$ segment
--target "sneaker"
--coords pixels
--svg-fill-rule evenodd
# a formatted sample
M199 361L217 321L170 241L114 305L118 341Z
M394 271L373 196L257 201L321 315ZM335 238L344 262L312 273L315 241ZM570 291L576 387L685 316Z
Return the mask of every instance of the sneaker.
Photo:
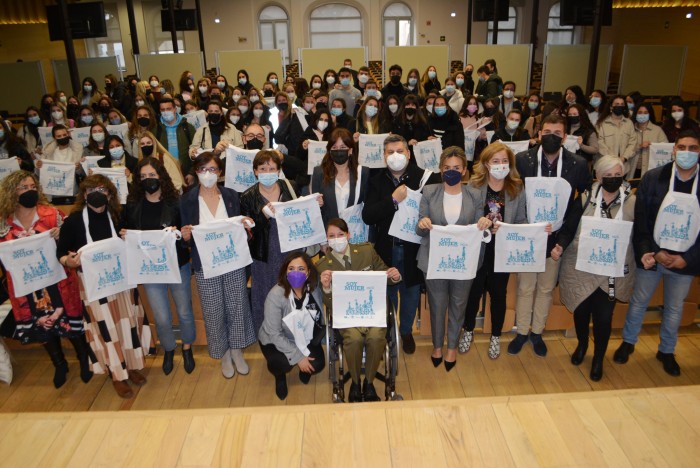
M416 345L412 334L410 333L405 335L401 335L401 338L403 346L402 347L405 354L411 354L415 353Z
M467 331L465 329L460 339L458 345L458 349L460 353L465 353L469 351L473 340L473 331Z
M241 375L245 375L249 373L249 367L244 357L241 349L231 349L230 352L231 359L237 370Z
M231 354L230 350L226 350L224 354L221 359L221 368L223 376L227 379L231 379L235 374L235 369L231 358Z
M533 346L534 351L537 356L541 357L545 357L547 353L547 348L542 338L541 334L530 333L530 340Z
M517 355L521 350L523 346L528 340L528 334L517 334L515 338L509 343L507 350L510 355Z
M680 367L675 358L673 353L663 353L658 351L656 355L657 360L661 362L666 373L672 376L680 376L681 372Z
M489 348L488 352L489 358L493 359L497 359L500 355L500 336L492 336L491 335Z

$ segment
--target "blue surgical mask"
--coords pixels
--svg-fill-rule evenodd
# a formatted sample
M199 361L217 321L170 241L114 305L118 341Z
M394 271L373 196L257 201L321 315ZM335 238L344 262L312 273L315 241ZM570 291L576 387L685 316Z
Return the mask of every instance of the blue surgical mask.
M40 123L41 119L39 116L31 116L33 117L29 117L28 120L30 123L34 125L38 125Z
M534 101L529 101L528 104L529 109L531 110L535 110L539 107L539 103Z
M245 78L240 78L238 81L241 86L245 86L247 83L247 79Z
M446 114L447 110L447 108L445 107L434 107L434 111L437 116L443 116Z
M627 107L629 111L633 111L635 107L635 104L633 103L627 103Z
M273 172L275 173L259 173L258 175L258 179L260 183L266 187L270 187L274 185L279 179L279 176L277 172Z
M485 77L481 76L479 76L479 82L483 83L484 82L486 81Z
M174 120L175 116L174 112L170 111L165 111L161 113L161 115L164 121L169 122L173 120Z
M436 77L436 72L434 71L429 71L428 73L428 77L431 79L435 79Z
M589 101L589 104L593 107L595 108L600 106L601 102L602 101L600 97L591 97Z
M676 151L675 160L676 164L682 169L687 170L691 169L697 165L698 161L699 153L691 151Z
M272 78L268 81L274 85L277 85L278 83L278 79L276 78Z
M458 78L456 80L456 85L460 87L462 87L464 84L464 79Z
M411 86L416 86L416 85L418 81L417 79L412 77L408 79L408 84Z
M448 94L451 94L455 92L455 86L453 85L447 85L446 84L445 89Z
M223 82L217 82L217 87L222 90L225 89L226 85L226 83L222 81Z
M109 151L110 155L113 160L119 160L123 157L124 153L124 148L122 147L116 147L109 149Z
M376 106L369 105L365 107L365 113L369 118L373 117L377 114L378 110Z
M337 117L342 115L344 111L343 110L342 108L331 108L330 113L335 116Z
M650 120L650 115L648 114L637 114L636 117L636 121L641 124L646 123Z
M344 86L349 86L350 84L350 79L348 78L342 78L340 81L341 85Z
M372 97L379 98L379 91L375 89L368 89L370 90L366 90L366 95Z
M81 116L81 121L87 125L89 125L93 122L94 118L92 115L85 115Z
M121 123L121 119L117 117L115 118L110 119L110 124L113 125L119 125Z

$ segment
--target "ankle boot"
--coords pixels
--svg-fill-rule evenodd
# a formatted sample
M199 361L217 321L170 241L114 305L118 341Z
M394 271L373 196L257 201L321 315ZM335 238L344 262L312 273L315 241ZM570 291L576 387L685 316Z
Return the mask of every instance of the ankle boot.
M603 356L595 355L592 360L592 364L590 374L590 379L597 382L601 380L603 375L603 363L604 359Z
M53 381L55 388L57 389L64 385L67 378L68 368L68 364L66 360L61 347L60 338L56 337L52 337L43 345L46 350L55 368L55 371Z
M94 373L90 369L89 353L90 349L84 334L70 339L71 342L76 352L80 365L80 377L83 382L86 383L90 381Z

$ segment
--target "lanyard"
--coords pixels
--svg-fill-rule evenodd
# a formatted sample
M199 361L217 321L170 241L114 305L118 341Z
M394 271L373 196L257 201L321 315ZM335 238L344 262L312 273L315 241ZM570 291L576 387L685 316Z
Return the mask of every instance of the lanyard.
M86 206L83 210L82 215L85 227L85 231L86 237L88 244L93 242L89 229L89 224L88 207ZM112 232L112 237L117 237L117 236L108 207L105 207L109 221L110 228Z

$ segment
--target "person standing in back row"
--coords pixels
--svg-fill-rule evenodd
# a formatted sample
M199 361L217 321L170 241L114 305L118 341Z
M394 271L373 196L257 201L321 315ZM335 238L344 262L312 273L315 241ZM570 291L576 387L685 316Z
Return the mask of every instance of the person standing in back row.
M339 70L338 74L340 81L340 88L336 88L329 92L329 100L332 101L339 98L344 100L346 104L346 112L350 116L352 116L352 112L355 107L355 102L362 97L361 92L351 84L351 80L352 74L350 69L344 67Z

